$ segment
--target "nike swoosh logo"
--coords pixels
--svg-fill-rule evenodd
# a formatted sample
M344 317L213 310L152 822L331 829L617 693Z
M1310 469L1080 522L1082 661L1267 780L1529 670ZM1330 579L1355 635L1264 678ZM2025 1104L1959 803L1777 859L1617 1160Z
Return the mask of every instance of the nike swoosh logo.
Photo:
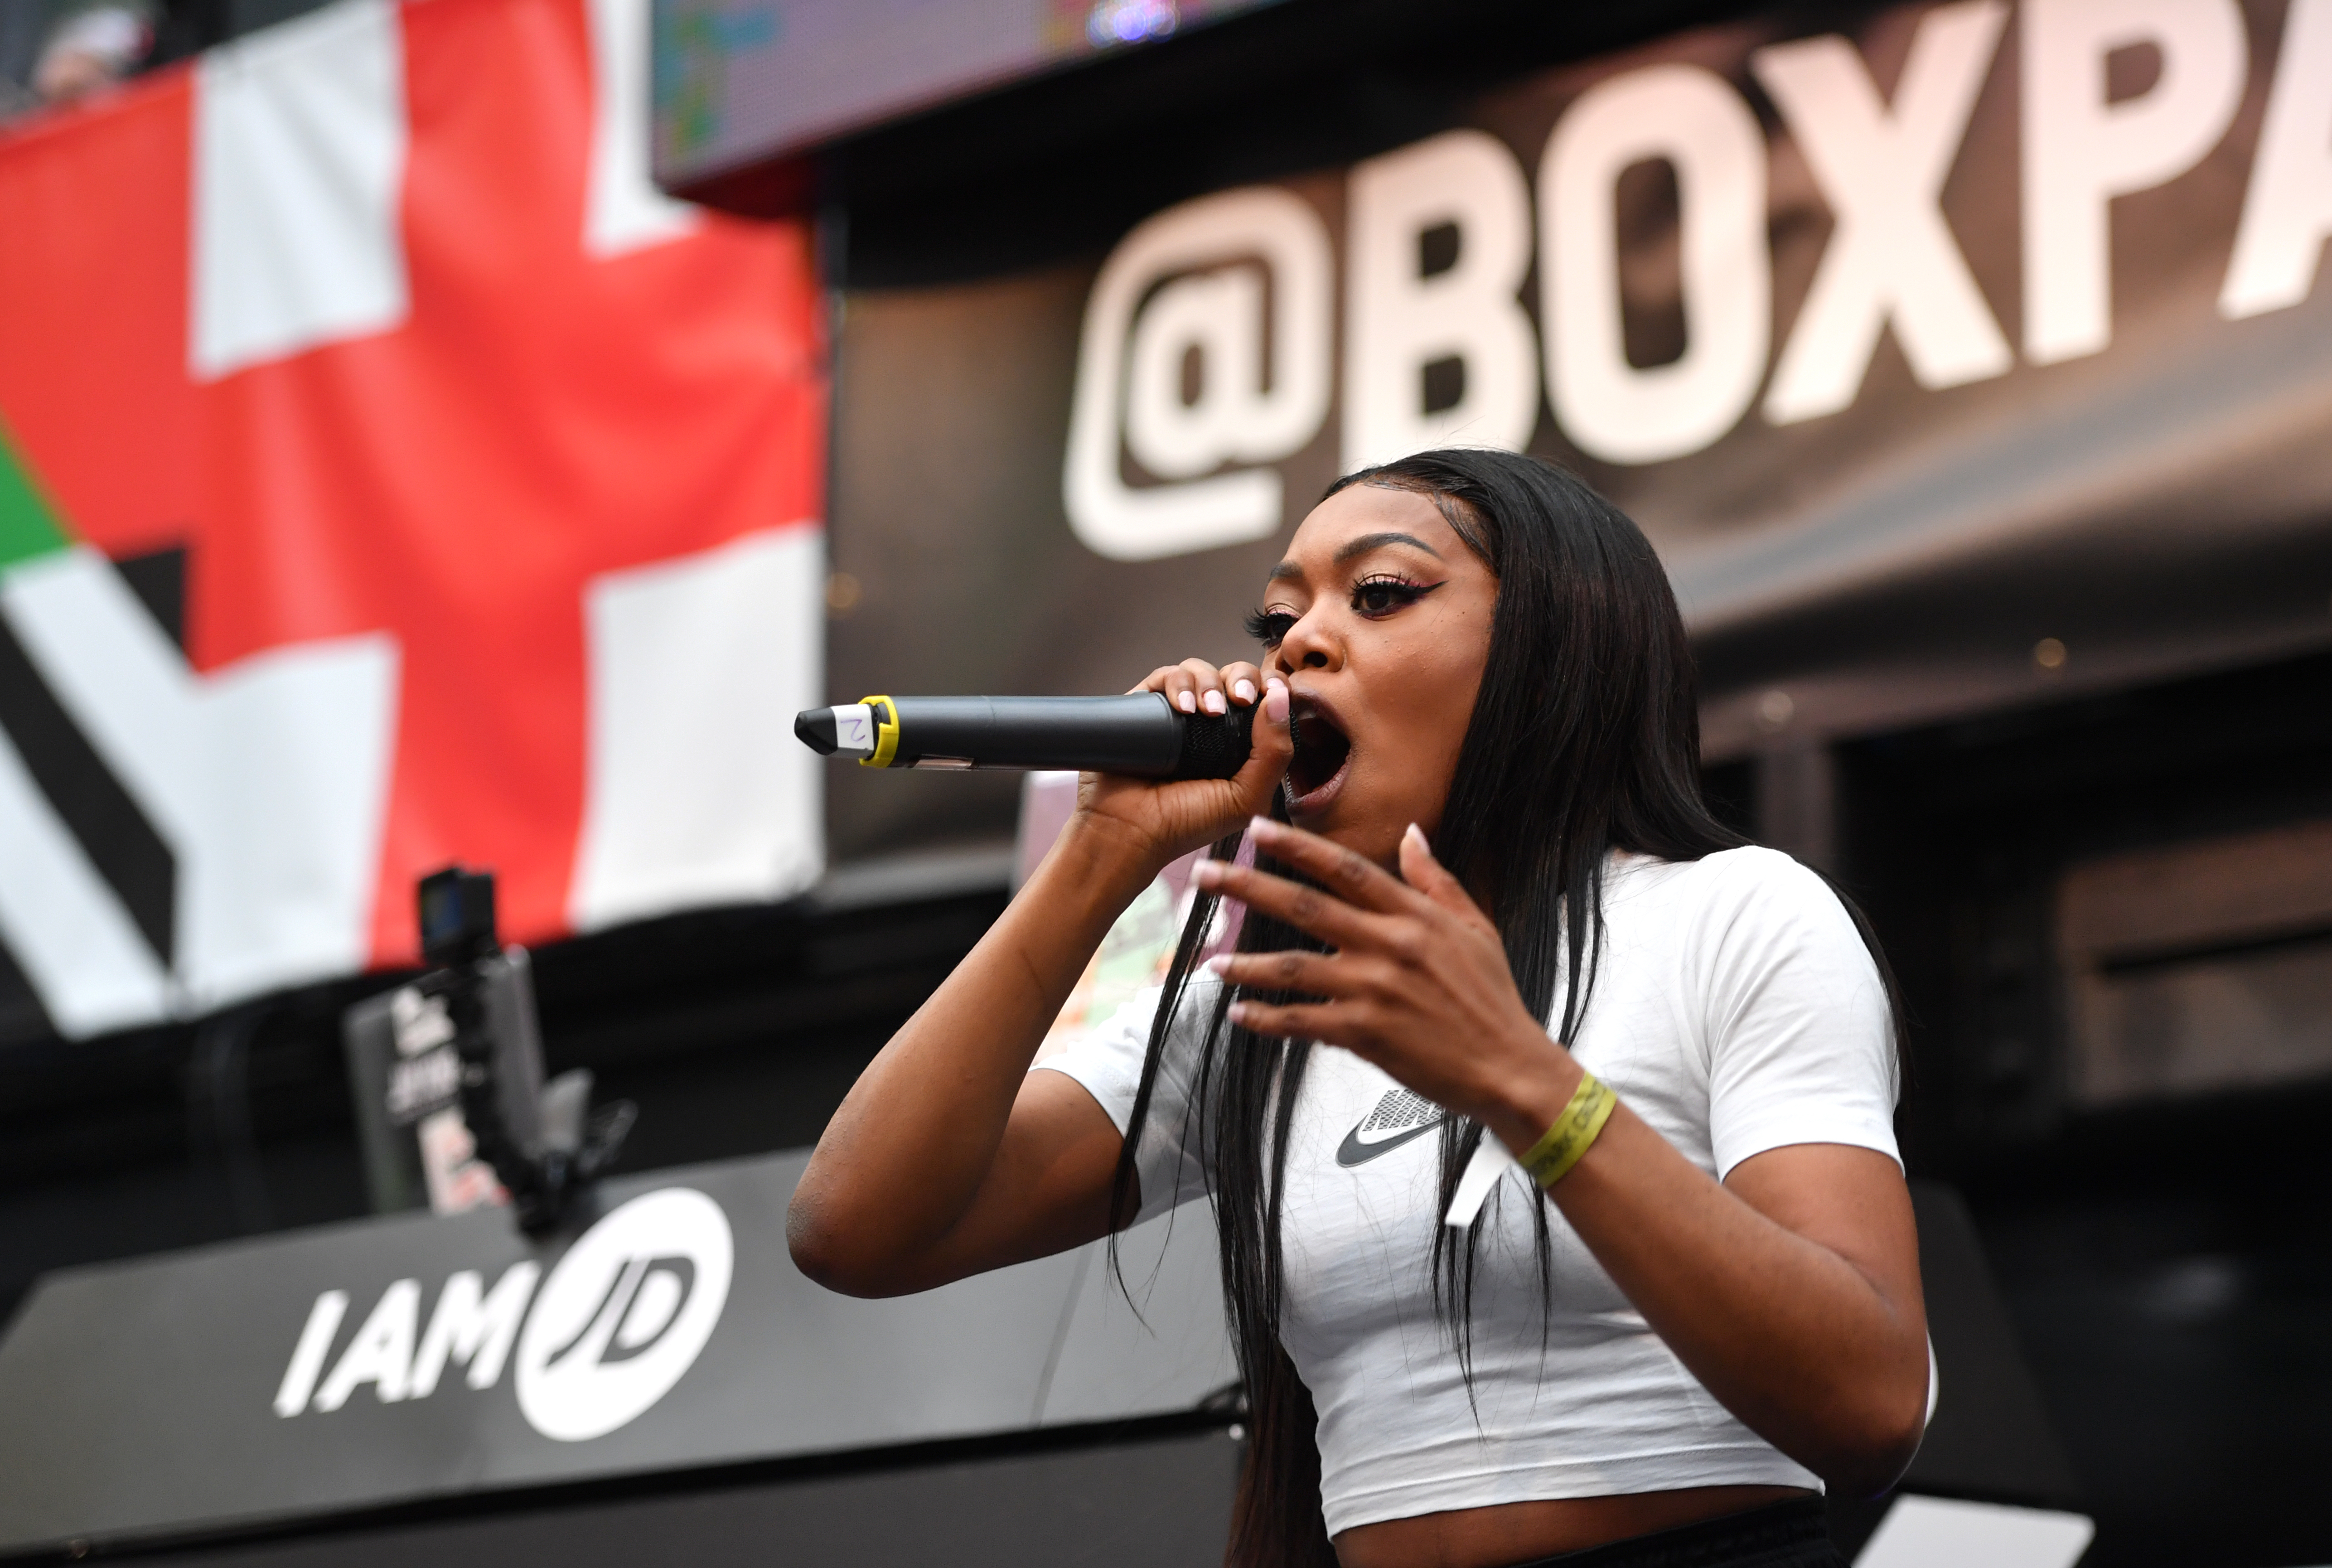
M1338 1166L1352 1168L1379 1157L1440 1127L1440 1118L1420 1125L1406 1129L1380 1141L1363 1143L1361 1139L1361 1129L1358 1125L1346 1134L1335 1156Z

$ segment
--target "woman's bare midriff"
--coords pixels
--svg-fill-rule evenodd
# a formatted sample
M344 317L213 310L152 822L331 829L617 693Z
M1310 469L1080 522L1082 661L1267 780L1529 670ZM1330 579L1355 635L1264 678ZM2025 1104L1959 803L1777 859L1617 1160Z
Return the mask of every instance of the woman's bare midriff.
M1352 1527L1333 1539L1341 1568L1498 1568L1723 1516L1809 1495L1803 1489L1767 1485L1738 1485L1588 1498L1535 1501L1426 1515Z

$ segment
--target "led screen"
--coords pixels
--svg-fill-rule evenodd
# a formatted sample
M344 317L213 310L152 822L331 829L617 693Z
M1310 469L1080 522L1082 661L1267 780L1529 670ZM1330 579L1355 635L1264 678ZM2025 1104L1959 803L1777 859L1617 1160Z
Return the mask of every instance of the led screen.
M655 0L655 164L659 179L672 185L750 161L797 152L872 123L1123 49L1156 42L1275 0Z

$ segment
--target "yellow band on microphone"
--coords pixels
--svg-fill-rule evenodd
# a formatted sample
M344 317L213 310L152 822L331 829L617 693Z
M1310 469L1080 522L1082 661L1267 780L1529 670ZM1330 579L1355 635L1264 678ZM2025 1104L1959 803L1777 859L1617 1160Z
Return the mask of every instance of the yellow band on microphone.
M877 710L876 747L872 756L859 760L861 767L888 768L896 757L901 733L896 704L888 695L871 695L862 699L862 704Z
M1582 1078L1566 1105L1542 1138L1519 1158L1519 1163L1543 1189L1550 1189L1565 1176L1591 1146L1619 1103L1615 1091L1591 1073L1582 1072Z

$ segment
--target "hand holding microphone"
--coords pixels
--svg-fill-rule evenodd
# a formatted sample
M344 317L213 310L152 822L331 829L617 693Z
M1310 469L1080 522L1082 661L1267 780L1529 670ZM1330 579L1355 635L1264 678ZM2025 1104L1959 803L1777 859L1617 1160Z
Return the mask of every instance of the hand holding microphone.
M1232 776L1156 784L1119 774L1086 773L1080 781L1077 819L1087 829L1131 831L1133 843L1149 846L1143 858L1160 868L1180 856L1243 831L1249 817L1269 813L1294 754L1289 688L1283 680L1243 661L1220 668L1194 658L1152 672L1139 690L1160 694L1185 719L1243 715L1249 725L1250 748L1245 762Z

